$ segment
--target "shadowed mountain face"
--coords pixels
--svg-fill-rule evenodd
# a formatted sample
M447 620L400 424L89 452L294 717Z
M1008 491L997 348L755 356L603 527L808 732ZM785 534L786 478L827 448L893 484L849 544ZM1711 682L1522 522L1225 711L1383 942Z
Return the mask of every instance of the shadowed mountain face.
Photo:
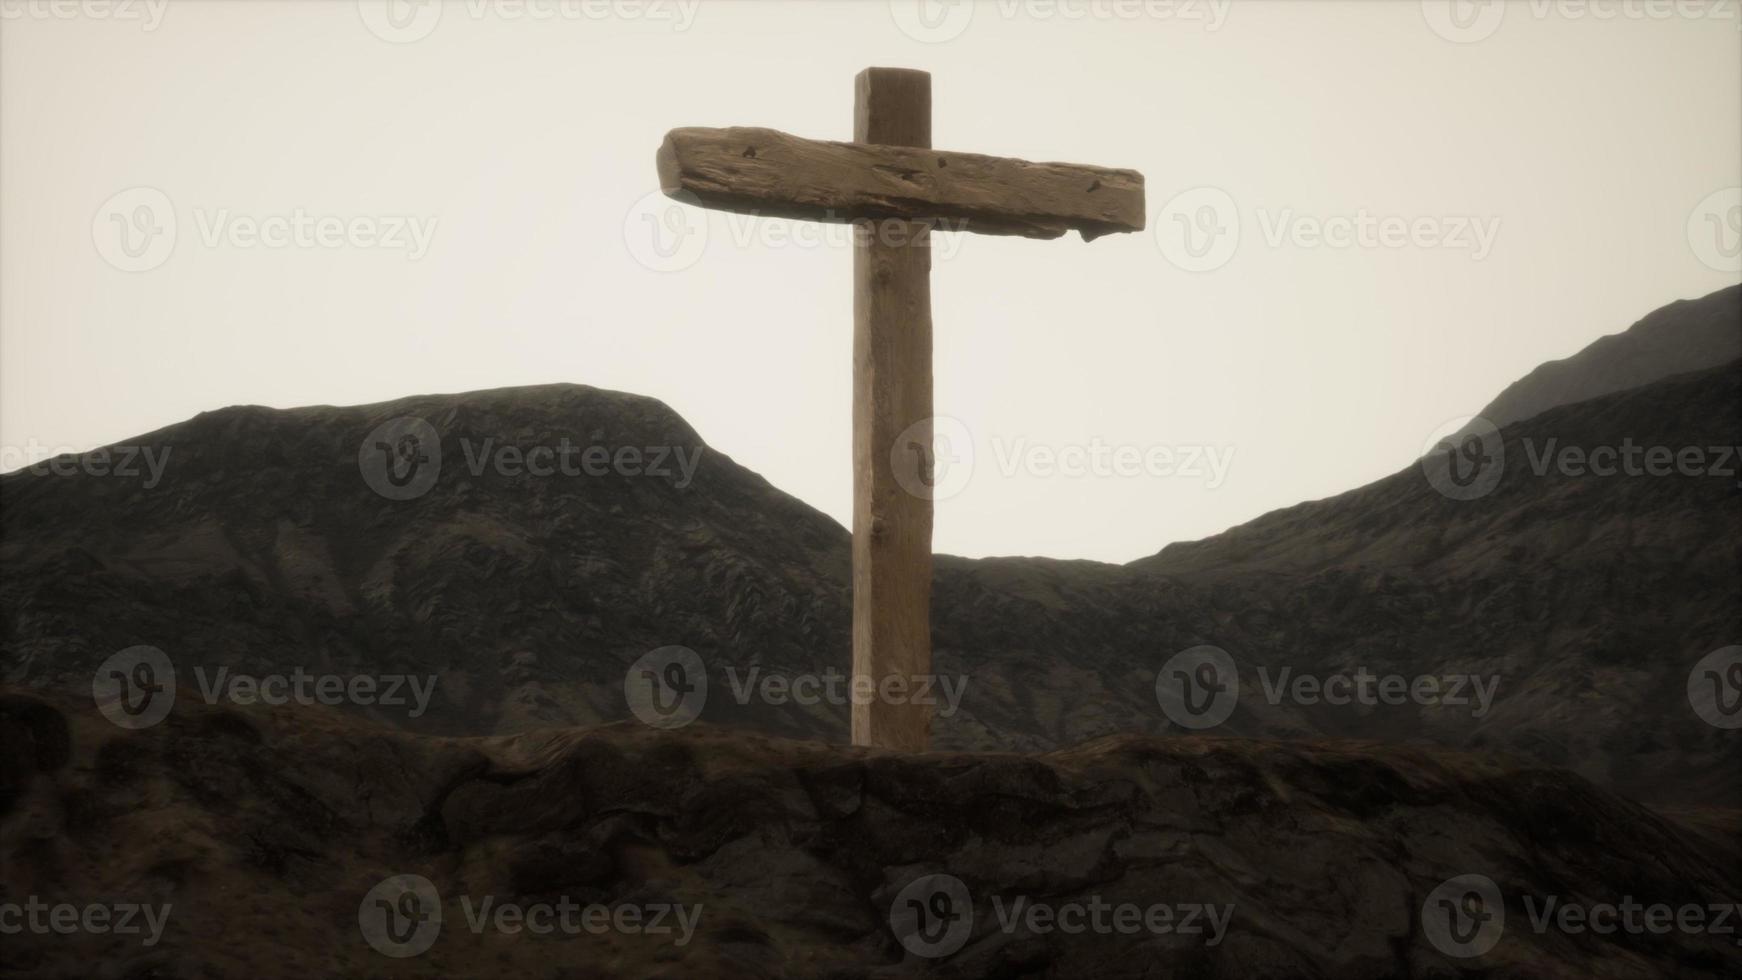
M846 740L850 540L842 527L730 461L658 401L575 385L411 398L371 407L214 411L96 456L0 477L0 607L6 615L0 678L15 685L89 693L99 663L141 643L167 653L187 701L235 691L236 675L407 676L429 680L429 702L357 709L412 732L486 734L629 719L628 696L659 677L630 667L646 654L675 644L697 653L709 679L701 720L798 737ZM1129 566L1037 559L937 560L933 607L939 749L1047 751L1116 733L1180 733L1157 697L1157 676L1177 653L1206 643L1227 652L1239 694L1216 734L1283 738L1343 736L1487 750L1575 770L1598 783L1650 801L1742 806L1742 744L1690 707L1697 662L1738 639L1742 585L1742 518L1734 456L1742 396L1734 363L1552 409L1508 425L1478 459L1453 460L1493 485L1470 500L1435 489L1450 465L1434 458L1357 491L1277 512L1205 541L1174 546ZM380 476L406 417L428 424L441 448L401 485ZM1321 686L1393 679L1425 695L1331 703ZM1732 290L1651 316L1651 336L1676 337L1674 313L1735 301ZM1648 449L1703 451L1701 466L1645 467ZM1597 460L1611 447L1622 469L1607 477L1568 463L1568 447ZM1639 446L1636 475L1626 473L1627 446Z
M1604 336L1569 358L1545 363L1506 389L1479 414L1493 424L1502 426L1531 417L1549 409L1648 384L1670 376L1717 367L1742 357L1742 286L1738 284L1696 300L1681 300L1655 311L1621 333Z
M1722 978L1742 973L1742 948L1717 918L1733 919L1742 863L1732 828L1703 828L1667 819L1564 771L1520 768L1437 749L1200 737L1117 737L1045 755L935 753L903 756L701 725L670 733L632 724L466 739L420 736L317 708L186 705L149 730L122 731L95 714L86 699L0 695L0 893L142 905L128 932L6 936L2 974L38 977L768 977L821 978L979 977L1422 978ZM1563 915L1633 902L1629 929L1567 929ZM1648 907L1701 918L1712 930L1646 930Z

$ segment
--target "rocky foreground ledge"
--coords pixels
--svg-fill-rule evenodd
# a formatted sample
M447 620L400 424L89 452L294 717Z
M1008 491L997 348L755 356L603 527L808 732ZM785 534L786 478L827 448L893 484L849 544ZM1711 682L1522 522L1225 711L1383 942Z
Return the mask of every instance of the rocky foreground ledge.
M444 739L377 727L322 709L181 706L162 724L133 732L113 726L84 701L16 691L0 695L0 973L8 977L1296 977L1742 977L1742 854L1722 815L1675 821L1560 771L1514 767L1451 752L1360 743L1120 737L1050 754L887 754L697 726L670 733L629 725L482 739Z

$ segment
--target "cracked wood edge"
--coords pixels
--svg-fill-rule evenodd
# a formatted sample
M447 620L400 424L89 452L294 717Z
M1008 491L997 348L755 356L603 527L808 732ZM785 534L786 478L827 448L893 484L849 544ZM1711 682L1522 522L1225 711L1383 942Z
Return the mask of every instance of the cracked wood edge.
M753 215L844 223L866 218L928 220L945 230L1051 239L1076 229L1086 241L1111 233L1142 231L1146 225L1144 178L1137 171L1060 163L1042 163L910 146L814 141L763 128L679 128L668 133L657 158L662 189L670 196L706 207Z

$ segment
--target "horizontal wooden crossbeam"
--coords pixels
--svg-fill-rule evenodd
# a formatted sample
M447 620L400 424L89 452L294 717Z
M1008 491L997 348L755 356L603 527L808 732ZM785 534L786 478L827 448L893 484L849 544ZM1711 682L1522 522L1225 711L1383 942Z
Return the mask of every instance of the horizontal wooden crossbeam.
M1035 163L1014 159L900 146L808 140L765 128L683 128L670 131L658 153L658 173L665 193L711 208L755 215L843 223L866 218L938 220L942 229L1053 240L1074 229L1089 241L1106 234L1142 231L1145 226L1144 177L1137 171L1058 163Z

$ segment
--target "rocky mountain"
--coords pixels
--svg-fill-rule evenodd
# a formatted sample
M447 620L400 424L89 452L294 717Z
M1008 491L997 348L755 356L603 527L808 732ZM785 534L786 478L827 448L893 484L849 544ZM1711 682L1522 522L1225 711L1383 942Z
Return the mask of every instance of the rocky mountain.
M1502 391L1479 415L1499 427L1534 416L1543 411L1658 381L1669 376L1717 367L1742 357L1742 285L1736 285L1694 300L1680 300L1654 311L1624 331L1602 337L1570 357L1544 363Z
M1624 379L1594 354L1566 385L1530 384L1512 402L1543 409L1452 441L1389 478L1121 566L1080 561L938 557L933 593L938 751L911 757L846 748L850 546L847 530L731 461L657 400L573 385L416 397L373 406L218 410L120 445L0 477L0 922L63 907L140 910L134 931L27 929L5 935L0 977L458 976L1009 977L1722 977L1742 972L1734 883L1742 879L1742 760L1734 647L1742 641L1741 361L1701 366L1661 351L1737 297L1734 289L1644 320ZM1713 927L1595 931L1568 923L1634 902ZM1127 915L1129 928L1061 929L1084 915Z
M103 928L5 936L0 975L42 978L377 977L1205 978L1722 978L1742 972L1733 918L1742 862L1734 830L1672 821L1567 773L1429 749L1361 743L1118 736L1043 755L943 753L904 756L701 725L664 733L636 723L485 738L428 737L317 708L193 704L140 731L110 726L80 697L0 696L0 896L43 896L25 912L47 922L65 903L104 903ZM1670 920L1702 928L1652 928Z
M480 736L626 720L648 654L677 645L694 652L709 681L700 720L792 737L846 740L844 673L849 662L849 535L841 526L734 463L657 400L563 385L404 399L371 407L219 410L98 453L0 477L0 680L30 689L89 692L99 664L138 644L163 650L188 701L234 696L237 675L408 676L429 691L427 705L375 703L357 712L416 733ZM938 558L933 608L939 749L1048 752L1113 734L1181 734L1156 691L1173 657L1204 644L1226 651L1239 698L1213 733L1268 738L1352 737L1487 751L1574 770L1600 785L1660 804L1742 806L1742 744L1693 710L1688 695L1702 659L1738 641L1742 620L1742 522L1733 455L1742 395L1735 363L1569 404L1502 427L1481 468L1493 485L1469 500L1436 490L1435 459L1341 496L1300 505L1126 566L1063 560ZM1604 476L1564 462L1568 447L1595 458L1628 447L1701 451L1700 465ZM419 424L439 451L402 486L383 478L379 463ZM1320 686L1431 682L1428 696L1331 703ZM1672 310L1735 301L1735 290Z

